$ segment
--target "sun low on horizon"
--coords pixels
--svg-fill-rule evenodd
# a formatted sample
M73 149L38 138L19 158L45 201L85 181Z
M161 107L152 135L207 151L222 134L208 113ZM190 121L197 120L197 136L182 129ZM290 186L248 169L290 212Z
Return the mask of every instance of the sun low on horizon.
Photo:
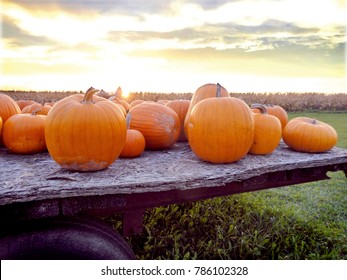
M131 92L143 92L180 93L193 92L202 84L219 82L230 92L306 92L347 93L346 39L347 13L346 0L212 0L128 1L80 1L54 0L44 1L4 0L0 2L1 30L0 57L0 90L84 90L91 86L113 92L120 86L125 95Z

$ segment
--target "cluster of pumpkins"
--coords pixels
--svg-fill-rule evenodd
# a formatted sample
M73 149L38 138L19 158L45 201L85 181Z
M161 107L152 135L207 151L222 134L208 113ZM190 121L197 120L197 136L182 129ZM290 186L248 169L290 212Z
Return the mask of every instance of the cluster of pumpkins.
M165 103L136 100L129 104L116 96L107 98L101 94L105 92L91 88L84 94L76 94L62 99L54 104L41 105L37 104L20 104L4 94L0 94L0 134L2 143L13 153L30 154L48 150L51 157L64 168L79 171L93 171L105 169L119 157L139 157L145 149L152 150L160 150L168 148L178 141L188 141L193 152L202 160L213 163L229 163L237 161L249 154L265 155L273 152L278 146L281 139L292 149L304 152L323 152L332 148L337 143L337 132L329 125L314 119L301 117L289 120L286 112L281 106L267 106L256 104L250 107L241 99L230 97L228 91L219 84L211 83L198 87L191 100L173 100Z

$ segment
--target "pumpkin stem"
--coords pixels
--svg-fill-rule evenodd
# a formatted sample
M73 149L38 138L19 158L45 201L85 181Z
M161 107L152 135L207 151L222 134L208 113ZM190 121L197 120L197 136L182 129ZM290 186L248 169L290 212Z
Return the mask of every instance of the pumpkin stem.
M128 112L126 116L126 125L127 129L130 129L130 125L132 116L131 112Z
M268 114L267 110L265 105L256 103L257 104L252 104L251 107L251 109L257 109L259 110L261 114Z
M221 97L221 86L218 82L217 85L216 97L219 97L217 98Z
M317 124L317 121L314 117L312 120L312 124L315 125Z
M81 103L84 104L89 104L94 103L92 99L94 93L98 92L99 90L96 89L92 87L90 87L86 92L84 96L84 98Z
M32 116L35 116L40 110L41 112L41 108L38 108L34 109L31 113Z

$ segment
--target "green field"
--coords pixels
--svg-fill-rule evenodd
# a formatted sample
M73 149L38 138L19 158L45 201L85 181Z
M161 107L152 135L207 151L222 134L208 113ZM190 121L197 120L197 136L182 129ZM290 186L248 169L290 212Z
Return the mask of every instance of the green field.
M347 259L347 180L343 172L329 174L331 180L236 195L193 203L179 204L151 209L146 212L145 219L145 229L143 234L129 238L129 242L138 258L143 259ZM290 113L289 118L300 116L308 116L329 123L337 130L339 137L337 146L347 148L347 133L346 129L347 113ZM120 230L121 224L119 216L112 216L106 220Z

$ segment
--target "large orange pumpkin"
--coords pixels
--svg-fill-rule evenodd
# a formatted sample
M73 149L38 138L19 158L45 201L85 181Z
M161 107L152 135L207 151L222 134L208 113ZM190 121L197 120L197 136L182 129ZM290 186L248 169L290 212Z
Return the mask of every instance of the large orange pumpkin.
M258 104L254 104L250 107L253 109L258 109L261 113L254 113L255 128L255 132L254 136L253 143L249 151L250 154L264 155L272 153L276 149L280 142L282 133L282 128L280 120L276 117L267 113L267 108L263 105Z
M130 109L132 116L130 127L132 129L138 130L142 133L145 138L146 144L146 149L154 150L158 150L168 148L174 144L178 139L180 132L180 122L176 112L164 105L152 102L143 102Z
M185 136L184 129L184 121L189 108L190 102L190 100L185 100L182 99L178 100L174 100L170 101L165 105L168 107L174 110L177 114L179 118L180 122L180 127L181 127L179 136L178 141L185 141L187 140Z
M112 102L102 97L92 96L97 90L92 88L87 91L85 95L78 94L67 97L56 103L48 115L45 130L46 142L49 153L54 160L64 168L79 171L94 171L104 169L113 163L119 156L124 146L126 135L126 123L124 115L120 109Z
M284 142L292 149L297 151L315 153L320 152L324 152L329 150L335 146L337 142L338 136L334 128L328 124L311 118L305 117L298 117L289 121L285 127L283 131L282 137Z
M205 99L196 104L191 113L188 123L188 141L191 148L198 157L203 160L214 163L230 163L241 159L246 156L253 142L254 130L254 119L251 111L247 104L238 98L230 97L220 97L219 93L217 97Z
M188 137L188 127L187 127L189 120L190 115L192 110L197 103L205 99L210 98L216 97L217 87L218 89L219 86L220 90L221 97L228 97L229 95L228 91L223 87L219 84L209 83L199 87L193 95L187 112L186 115L184 123L184 132L187 139Z
M3 123L5 123L8 118L15 114L20 114L21 112L20 108L16 102L10 96L3 94L0 93L0 116L2 119Z
M31 154L45 151L46 149L44 129L45 127L46 115L37 115L38 109L29 114L16 114L8 118L3 128L3 143L11 152L21 154Z
M138 157L144 152L145 148L145 139L143 135L140 131L134 129L130 129L131 117L132 119L131 113L128 113L126 117L127 127L127 132L125 144L122 151L120 155L121 158L131 158Z

